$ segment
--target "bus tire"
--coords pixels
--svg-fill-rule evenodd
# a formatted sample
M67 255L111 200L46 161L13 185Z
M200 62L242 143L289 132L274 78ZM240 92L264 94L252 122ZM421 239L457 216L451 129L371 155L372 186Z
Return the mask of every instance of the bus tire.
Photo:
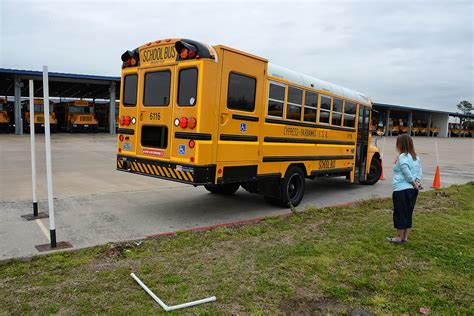
M382 168L381 161L378 159L374 157L371 162L369 172L367 175L367 180L360 183L367 185L373 185L373 184L377 183L381 176L382 172Z
M230 183L226 184L217 184L204 185L205 189L210 192L214 194L225 195L231 195L235 193L239 188L241 184L235 183Z
M283 207L289 207L291 206L296 207L301 201L303 199L305 187L305 175L303 171L300 167L294 166L290 166L287 170L284 177L280 183L280 198L269 197L265 197L266 201L272 204L277 204Z

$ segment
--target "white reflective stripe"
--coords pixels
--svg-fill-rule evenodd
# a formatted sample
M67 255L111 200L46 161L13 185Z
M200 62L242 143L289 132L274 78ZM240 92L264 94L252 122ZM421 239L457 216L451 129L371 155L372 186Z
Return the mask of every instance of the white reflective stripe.
M219 59L218 61L218 56L215 50L212 46L208 45L209 48L212 52L214 56L216 64L217 62L218 64Z

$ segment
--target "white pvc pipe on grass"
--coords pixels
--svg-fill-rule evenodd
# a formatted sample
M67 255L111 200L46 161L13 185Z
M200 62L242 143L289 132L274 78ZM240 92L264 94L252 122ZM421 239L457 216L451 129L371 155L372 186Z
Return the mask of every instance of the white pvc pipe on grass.
M131 277L153 298L165 311L171 311L184 308L198 305L214 301L216 301L216 297L214 296L203 299L177 305L172 306L168 306L151 291L134 273L130 273Z

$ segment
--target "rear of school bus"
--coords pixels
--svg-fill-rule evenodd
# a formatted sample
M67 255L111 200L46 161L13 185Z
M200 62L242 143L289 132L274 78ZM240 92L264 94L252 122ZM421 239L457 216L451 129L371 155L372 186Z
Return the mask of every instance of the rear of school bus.
M121 97L117 131L118 137L117 170L166 179L195 185L210 184L214 182L216 167L214 159L215 145L213 138L216 128L217 80L218 58L212 48L206 45L189 40L168 39L148 43L132 51L128 51L122 55L122 64ZM178 55L175 46L190 48ZM206 82L205 89L202 82Z

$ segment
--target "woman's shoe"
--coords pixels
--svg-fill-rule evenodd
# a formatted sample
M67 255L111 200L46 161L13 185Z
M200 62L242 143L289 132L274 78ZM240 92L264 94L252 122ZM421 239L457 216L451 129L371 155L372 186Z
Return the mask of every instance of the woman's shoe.
M398 239L390 237L386 237L386 240L392 243L396 244L400 244L404 242L403 240Z

